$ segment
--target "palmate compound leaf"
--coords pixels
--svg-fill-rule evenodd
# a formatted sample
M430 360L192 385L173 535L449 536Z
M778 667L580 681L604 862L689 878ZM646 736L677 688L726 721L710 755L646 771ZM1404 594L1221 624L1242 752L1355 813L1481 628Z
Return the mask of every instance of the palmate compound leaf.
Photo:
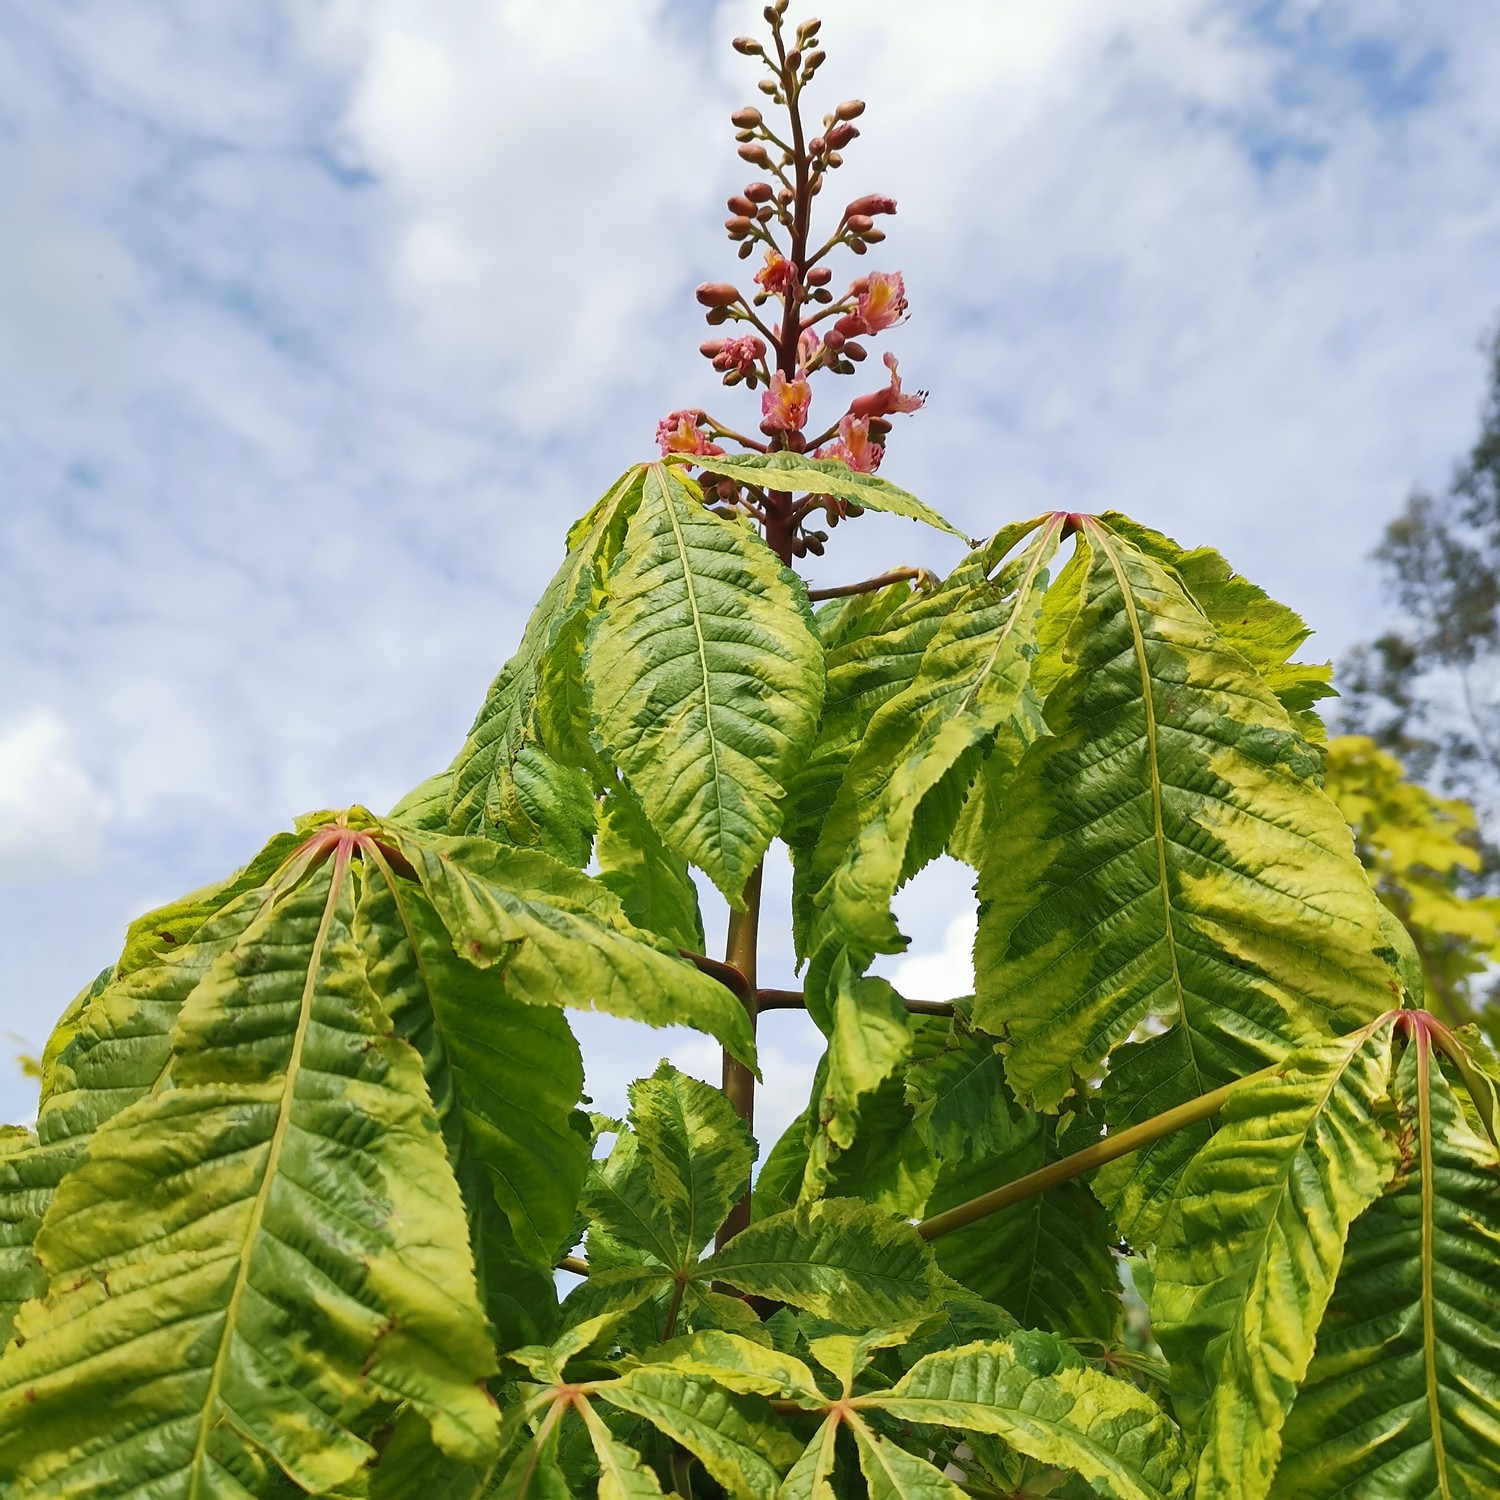
M965 535L918 498L875 475L856 472L839 460L814 458L784 450L763 455L743 454L714 458L703 465L706 472L771 490L825 494L856 503L867 509L916 520L960 538Z
M713 1036L746 1065L754 1067L754 1041L743 1007L731 992L680 957L668 944L630 925L613 893L602 884L537 851L516 849L478 839L447 839L391 826L389 838L409 862L461 955L480 967L496 966L504 976L507 993L523 1003L596 1010L655 1026L688 1024Z
M1195 1496L1203 1500L1260 1500L1268 1492L1280 1453L1282 1425L1310 1361L1351 1222L1378 1196L1393 1170L1396 1152L1376 1113L1389 1085L1392 1025L1388 1018L1347 1037L1296 1052L1272 1075L1233 1092L1220 1115L1220 1128L1186 1170L1158 1249L1151 1306L1153 1331L1171 1364L1175 1408L1198 1449Z
M1354 1222L1311 1365L1284 1430L1284 1456L1272 1490L1275 1500L1321 1500L1357 1496L1362 1500L1403 1500L1410 1496L1479 1500L1500 1490L1500 1154L1466 1119L1460 1098L1418 1031L1397 1063L1392 1088L1399 1162L1387 1191Z
M598 604L602 578L620 550L629 518L642 499L643 471L630 469L569 532L566 556L530 617L520 647L495 680L451 771L447 822L450 832L492 836L508 843L537 846L576 866L585 863L593 826L592 787L584 771L593 766L581 662L583 635Z
M195 1497L268 1494L278 1469L311 1491L345 1482L373 1453L365 1437L382 1407L404 1400L426 1417L441 1448L464 1459L483 1460L495 1445L495 1409L479 1383L495 1367L467 1246L463 1208L414 1050L390 1033L356 939L347 840L326 860L296 872L215 957L175 1019L170 1083L121 1111L94 1133L86 1159L65 1178L35 1241L50 1291L18 1314L18 1338L0 1359L0 1465L24 1496L133 1496L149 1485Z
M1052 734L1030 746L1007 785L1007 831L981 869L975 1021L1007 1042L1007 1074L1023 1104L1049 1109L1110 1057L1105 1096L1112 1125L1131 1124L1259 1069L1294 1048L1373 1020L1400 994L1387 937L1343 820L1317 784L1318 759L1248 660L1221 636L1168 569L1090 517L1078 537L1087 561L1068 571L1082 594L1067 646L1068 663L1044 710ZM1127 1238L1144 1243L1158 1228L1181 1168L1209 1133L1206 1126L1180 1133L1105 1170L1094 1182ZM1122 1047L1143 1022L1155 1017L1159 1033Z
M823 653L812 627L804 587L750 528L718 517L704 507L697 486L676 470L651 464L623 548L607 579L604 605L590 624L584 660L597 740L620 770L667 846L702 869L736 906L747 880L782 823L784 789L813 742L824 691Z

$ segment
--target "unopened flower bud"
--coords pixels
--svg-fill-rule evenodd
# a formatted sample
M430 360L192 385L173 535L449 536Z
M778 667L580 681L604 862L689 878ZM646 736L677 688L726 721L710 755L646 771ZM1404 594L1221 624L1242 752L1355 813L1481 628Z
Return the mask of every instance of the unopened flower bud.
M710 309L705 316L705 321L712 326L716 326L727 321L729 317L729 308L720 306ZM753 245L752 241L746 241L746 245Z
M756 206L750 199L742 195L733 195L727 200L727 205L731 212L739 215L752 216L756 213Z
M819 17L808 18L798 25L797 34L799 38L806 38L811 36L819 30L822 23Z
M751 106L746 106L738 109L731 115L731 122L741 129L758 127L764 118L759 110Z
M749 217L738 215L725 220L725 227L730 239L739 239L750 232L754 221Z
M770 24L774 25L777 21L781 12L778 8L776 4L768 4L763 11L764 19Z
M861 345L851 340L845 343L843 347L843 355L857 363L863 361L867 356L867 350Z
M761 55L763 50L761 44L753 38L747 37L738 37L733 40L732 45L733 49L742 55L751 56Z
M837 151L830 151L826 158L827 165L834 170L843 165L843 158L841 153Z
M772 79L764 79L759 82L757 86L761 92L772 98L779 98L778 87L776 80Z
M753 251L755 242L747 238L740 246L738 253L740 259L746 259Z
M857 138L860 133L856 127L846 122L838 122L828 133L828 141L835 150L841 149Z
M867 244L876 244L884 241L886 237L886 233L881 228L875 227L863 232L862 237Z
M736 132L735 137L736 141L742 142L748 142L756 139L756 132L753 130L743 129Z
M834 114L841 121L851 121L862 115L866 107L863 101L855 99L843 102L836 107Z
M859 239L855 239L847 243L849 248L854 254L861 255L867 253L867 247L864 241Z
M823 50L819 49L808 54L805 65L808 72L812 74L826 59L826 54Z
M808 151L810 155L816 156L822 154L828 143L825 137L819 136L811 139L808 143Z
M807 273L806 280L808 285L814 287L826 286L831 279L831 271L826 265L820 265L812 268Z
M846 225L851 232L862 236L874 228L874 220L866 214L854 214L846 216Z
M864 507L853 501L848 501L845 506L845 515L850 518L858 518L865 513ZM889 435L889 424L880 424L883 430L881 436ZM870 424L870 431L873 437L877 425L873 420Z
M792 189L783 187L776 194L776 201L784 207L791 204L794 195Z
M845 343L845 335L835 328L826 332L823 339L824 346L829 349L835 351L841 350Z
M800 50L794 49L786 56L786 67L789 72L795 72L801 64L802 56Z
M744 197L754 203L763 203L769 201L773 195L773 190L770 184L763 181L749 183L744 191Z
M715 309L727 308L740 300L740 293L733 285L725 283L703 283L696 290L696 299L703 306Z
M760 166L769 167L770 161L767 151L763 145L756 143L741 145L738 150L738 155L748 163Z
M701 343L699 353L706 357L712 359L721 354L725 346L725 340L709 340Z

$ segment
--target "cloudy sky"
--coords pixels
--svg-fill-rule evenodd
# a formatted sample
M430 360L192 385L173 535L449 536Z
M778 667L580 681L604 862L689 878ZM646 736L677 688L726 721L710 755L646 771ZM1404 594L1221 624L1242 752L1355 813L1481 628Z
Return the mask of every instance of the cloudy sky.
M0 1118L29 1118L35 1097L8 1054L38 1047L67 998L113 956L131 915L236 867L297 811L361 801L379 810L449 758L558 555L565 526L629 463L647 455L662 411L715 398L690 289L734 269L719 232L723 197L743 184L726 115L754 95L755 70L726 47L759 7L702 0L294 0L205 7L182 0L12 0L0 18L0 1033ZM844 171L849 196L880 190L901 201L877 267L904 269L915 316L895 337L904 375L933 398L895 437L885 471L976 534L1044 508L1123 509L1190 542L1207 541L1307 615L1334 656L1378 623L1366 553L1412 482L1439 483L1474 431L1484 372L1477 341L1500 305L1500 27L1473 0L1260 0L828 0L826 104L857 93L872 106ZM902 898L914 954L892 968L914 994L963 986L966 886L951 865L925 875ZM583 1026L594 1097L618 1109L623 1080L663 1052L712 1068L702 1043L590 1022ZM870 519L836 535L824 582L907 561L947 568L953 549L901 523ZM768 1017L769 1115L784 1121L805 1085L806 1022ZM790 983L784 944L770 943L764 983Z

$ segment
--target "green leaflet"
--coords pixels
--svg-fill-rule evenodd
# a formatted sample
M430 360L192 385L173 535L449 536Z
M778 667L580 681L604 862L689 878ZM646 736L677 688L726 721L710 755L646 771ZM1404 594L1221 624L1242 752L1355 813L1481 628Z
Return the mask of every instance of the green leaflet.
M391 834L412 866L462 956L482 967L498 965L503 972L507 993L524 1003L598 1010L653 1025L690 1024L716 1038L746 1065L754 1067L754 1040L742 1005L729 991L625 920L617 898L601 884L535 851L510 849L484 840L439 839L392 828Z
M827 494L859 504L866 509L892 514L919 521L960 538L965 535L915 496L872 474L857 473L838 459L819 459L784 451L762 454L742 454L711 459L703 465L706 472L771 490Z
M1280 1453L1282 1426L1309 1361L1351 1223L1380 1192L1393 1167L1396 1154L1376 1115L1390 1074L1391 1030L1388 1022L1290 1056L1274 1076L1234 1091L1222 1112L1219 1130L1193 1160L1182 1182L1157 1251L1152 1328L1171 1365L1175 1408L1200 1449L1195 1494L1203 1500L1258 1500L1268 1492Z
M686 861L667 847L655 832L634 794L620 782L610 786L602 805L595 850L600 882L617 895L626 916L636 927L660 937L678 947L702 954L706 945L697 891Z
M1186 1469L1181 1435L1151 1398L1128 1383L1096 1371L1048 1334L1018 1332L1008 1339L937 1352L919 1361L890 1391L858 1399L858 1407L871 1407L903 1422L946 1426L997 1436L1032 1458L1079 1472L1101 1492L1121 1500L1171 1500L1186 1493Z
M894 1323L932 1309L939 1283L930 1250L910 1224L857 1200L824 1199L754 1222L705 1264L705 1271L749 1294L770 1298L853 1327Z
M1044 1327L1062 1335L1114 1342L1122 1331L1118 1272L1112 1247L1116 1237L1108 1215L1082 1181L1072 1181L1032 1197L932 1242L938 1265L949 1276L1014 1316L1025 1327ZM954 1048L914 1071L908 1087L920 1097L916 1124L941 1164L924 1213L934 1215L1017 1179L1098 1139L1098 1119L1078 1118L1065 1137L1056 1118L1022 1111L999 1073L999 1057L982 1037L956 1034Z
M831 1477L836 1463L836 1441L840 1424L836 1418L829 1418L823 1423L788 1474L775 1500L835 1500Z
M719 1090L693 1079L663 1061L650 1079L640 1080L631 1086L631 1121L648 1165L659 1203L670 1223L673 1242L679 1251L678 1264L687 1264L711 1240L730 1208L747 1189L756 1148L749 1129Z
M861 1470L867 1482L870 1500L961 1500L967 1493L930 1463L875 1432L857 1416L850 1423L855 1439Z
M1008 787L1007 837L981 871L975 1020L1008 1041L1007 1072L1019 1098L1033 1107L1051 1108L1113 1053L1105 1094L1112 1124L1132 1123L1250 1072L1297 1046L1374 1018L1398 991L1376 902L1355 859L1347 826L1317 785L1318 761L1273 694L1159 563L1087 518L1079 545L1088 549L1084 602L1068 642L1069 667L1045 704L1050 734L1026 751ZM1128 1238L1149 1239L1166 1209L1177 1170L1207 1131L1138 1153L1096 1181ZM1168 1023L1161 1033L1121 1048L1148 1016Z
M592 788L577 768L593 765L582 686L581 648L588 622L597 607L601 579L620 549L629 517L642 498L642 470L630 469L569 533L567 553L529 620L519 648L493 683L466 742L453 763L448 822L449 831L502 837L505 842L540 846L566 860L592 832Z
M654 464L646 469L643 498L629 525L625 545L607 581L605 604L590 626L584 661L598 740L618 766L666 844L702 869L736 906L746 882L781 824L783 790L813 742L824 691L823 653L811 628L804 587L753 532L706 510L695 485L673 470Z
M1363 1500L1398 1500L1417 1495L1445 1500L1481 1500L1500 1492L1500 1307L1500 1161L1492 1144L1469 1127L1452 1086L1433 1060L1420 1030L1397 1064L1393 1084L1398 1170L1384 1193L1354 1223L1310 1369L1285 1427L1285 1454L1272 1491L1277 1500L1316 1500L1357 1495Z
M448 827L448 808L454 771L450 768L426 778L398 801L387 816L387 821L405 824L419 830L437 833L446 832Z
M1289 660L1312 633L1293 610L1271 599L1263 590L1235 572L1221 555L1209 546L1186 550L1171 539L1112 511L1099 518L1109 529L1170 568L1219 633L1255 668L1295 721L1299 731L1312 742L1322 744L1327 732L1313 705L1334 694L1332 663L1298 663Z
M636 1451L615 1438L590 1403L580 1403L579 1409L599 1464L598 1500L641 1500L663 1494L656 1476Z
M35 1242L50 1279L48 1296L21 1309L16 1341L0 1360L0 1466L38 1495L126 1495L172 1474L186 1497L266 1491L276 1467L310 1490L347 1480L372 1453L364 1437L382 1403L405 1399L427 1418L446 1453L479 1461L494 1449L495 1411L477 1383L494 1368L467 1247L463 1212L415 1052L391 1036L354 938L347 846L280 894L219 954L182 1008L175 1027L172 1086L129 1106L94 1133L86 1160L64 1179Z
M927 646L915 679L875 711L845 772L812 861L812 879L823 882L815 899L827 926L860 955L898 951L906 945L888 911L900 883L943 849L957 820L968 783L1001 728L1025 713L1024 695L1049 560L1060 532L1060 518L1050 519L1025 555L1003 568L993 581L982 577L951 602L947 614ZM1003 531L990 546L1001 557L1035 525L1024 523Z
M826 1068L818 1100L817 1130L813 1131L800 1195L805 1200L821 1195L831 1179L831 1161L854 1144L860 1118L861 1102L891 1076L904 1061L913 1043L913 1031L902 997L882 978L853 976L842 962L832 1012Z
M652 1367L708 1378L736 1393L799 1400L811 1409L822 1405L827 1398L810 1368L794 1355L735 1334L711 1330L691 1334L669 1353L662 1352L652 1362Z
M764 1402L757 1396L734 1394L705 1378L644 1364L628 1370L617 1379L597 1382L592 1393L619 1409L644 1418L699 1459L711 1476L738 1500L774 1500L783 1471L796 1458L801 1446L774 1423Z
M46 1278L32 1251L35 1235L59 1181L73 1162L72 1154L41 1147L33 1131L17 1126L0 1126L0 1348L9 1340L15 1314L22 1304L45 1292Z
M588 1142L572 1127L571 1118L582 1091L583 1073L578 1047L561 1012L522 1003L508 995L504 979L495 969L481 970L457 956L452 940L422 888L397 878L377 859L365 868L353 929L366 953L370 979L401 1035L417 1047L459 1179L470 1176L465 1159L471 1156L475 1186L499 1200L522 1255L548 1274L569 1233L588 1161ZM472 1202L471 1219L480 1214L482 1204Z

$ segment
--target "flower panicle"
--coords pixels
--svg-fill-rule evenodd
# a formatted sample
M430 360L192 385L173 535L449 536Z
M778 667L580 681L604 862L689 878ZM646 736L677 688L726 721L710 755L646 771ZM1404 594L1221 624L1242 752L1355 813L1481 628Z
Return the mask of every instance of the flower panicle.
M859 99L844 100L823 116L817 133L804 129L803 96L825 59L816 18L792 26L784 19L789 0L774 0L765 10L770 38L740 37L734 50L765 65L761 105L744 105L731 114L739 155L758 175L727 200L726 234L742 260L760 256L745 290L730 282L705 282L695 290L708 324L724 331L699 346L726 387L742 385L759 394L759 439L742 435L699 410L674 411L660 422L656 438L662 451L700 459L724 455L718 437L758 452L792 451L839 461L858 473L874 473L883 459L892 416L916 412L926 401L926 392L904 390L894 354L885 353L886 383L849 400L823 431L811 431L815 376L854 376L869 356L868 341L903 325L909 317L906 282L901 270L875 270L852 278L842 293L835 291L830 258L841 249L862 257L886 239L879 221L897 212L894 198L870 192L849 200L822 241L813 231L815 204L858 136L865 105ZM810 509L824 509L832 522L848 512L819 495L794 505L790 496L734 497L724 480L711 485L715 500L764 519L769 539L791 555L820 550L798 519Z

